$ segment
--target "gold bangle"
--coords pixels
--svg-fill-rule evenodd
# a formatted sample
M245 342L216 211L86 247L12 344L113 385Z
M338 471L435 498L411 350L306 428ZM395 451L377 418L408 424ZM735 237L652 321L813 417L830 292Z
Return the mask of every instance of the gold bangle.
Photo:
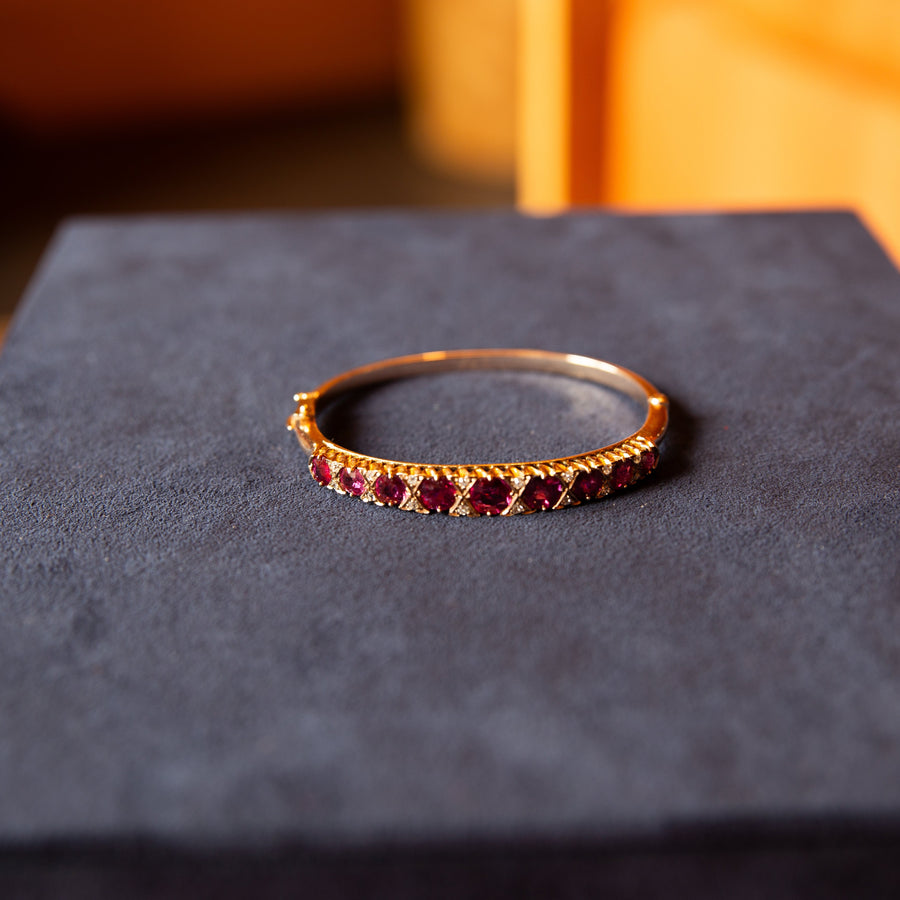
M668 399L650 383L630 370L588 357L535 350L481 350L432 352L395 358L356 368L329 380L312 392L295 394L296 410L287 420L287 429L294 431L309 459L309 471L318 483L343 494L381 505L423 513L444 512L457 516L506 515L556 509L593 500L630 485L649 474L658 465L658 446L668 424ZM646 419L638 431L615 443L575 456L523 462L464 465L433 465L385 459L354 452L326 438L317 426L316 411L342 394L367 385L427 373L464 369L514 369L548 372L596 382L647 403Z

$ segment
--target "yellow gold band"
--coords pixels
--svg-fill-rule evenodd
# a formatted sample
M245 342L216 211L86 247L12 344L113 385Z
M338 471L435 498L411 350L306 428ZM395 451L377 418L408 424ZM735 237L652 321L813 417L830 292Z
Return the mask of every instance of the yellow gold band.
M419 512L446 512L452 515L509 515L565 507L596 499L634 483L655 469L658 459L658 445L668 425L668 399L650 383L630 370L589 357L535 350L492 349L432 352L395 358L356 368L329 380L312 392L295 394L296 410L287 420L287 429L294 431L309 458L309 470L317 482L336 491L373 503ZM553 373L590 381L613 388L647 404L646 420L638 431L612 444L573 456L523 462L465 465L434 465L385 459L358 453L327 439L320 431L315 414L340 395L363 386L421 374L464 369L515 369Z

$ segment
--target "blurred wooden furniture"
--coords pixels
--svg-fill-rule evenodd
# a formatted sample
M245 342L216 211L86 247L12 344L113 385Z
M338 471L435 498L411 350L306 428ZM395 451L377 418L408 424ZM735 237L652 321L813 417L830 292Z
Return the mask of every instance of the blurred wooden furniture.
M514 175L515 131L515 46L517 0L406 0L404 21L407 47L408 128L413 143L422 156L441 169L461 176L486 182L511 183Z
M855 207L900 260L900 5L892 0L595 0L520 0L520 50L519 197L524 209L547 211L577 204L607 204L637 210L819 206Z

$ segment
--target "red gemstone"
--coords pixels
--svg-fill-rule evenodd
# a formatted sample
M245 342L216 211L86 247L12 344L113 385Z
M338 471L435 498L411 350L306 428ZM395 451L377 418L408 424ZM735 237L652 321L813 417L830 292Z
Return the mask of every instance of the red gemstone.
M570 490L570 495L580 503L598 496L604 487L604 477L601 469L594 469L587 472L581 472L577 475L572 484Z
M397 475L389 476L391 475L383 474L376 479L374 486L374 493L376 498L379 502L389 506L398 506L404 499L407 492L407 488L405 482Z
M470 487L469 496L473 507L477 513L485 515L497 515L501 513L510 505L511 497L511 488L502 478L480 478Z
M324 457L317 456L310 459L310 470L312 475L317 482L322 485L328 485L332 479L332 472L327 462Z
M558 477L552 476L548 478L535 477L531 479L520 497L522 504L530 511L552 508L559 500L564 490L564 484Z
M613 489L620 489L630 484L634 473L634 466L631 460L619 460L613 467L611 478L611 484Z
M640 462L640 470L642 475L646 475L653 471L658 463L659 453L658 448L653 448L644 450L641 455Z
M366 484L363 471L358 468L349 469L344 466L340 471L338 477L339 484L344 491L354 496L360 496L365 492Z
M421 503L428 510L434 512L448 512L456 502L457 494L454 484L444 475L436 479L426 478L420 483L418 492Z

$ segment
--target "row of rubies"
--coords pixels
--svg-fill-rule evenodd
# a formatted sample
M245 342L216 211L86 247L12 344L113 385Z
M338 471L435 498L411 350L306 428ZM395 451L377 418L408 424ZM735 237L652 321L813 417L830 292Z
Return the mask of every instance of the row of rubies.
M455 515L506 515L552 509L596 499L628 486L653 471L658 461L658 448L643 439L632 439L614 450L561 464L558 469L554 465L494 467L488 471L474 467L443 467L443 471L407 465L398 471L366 467L367 458L332 459L320 453L310 457L310 472L318 483L340 492L385 506L400 507L421 512L445 512Z

